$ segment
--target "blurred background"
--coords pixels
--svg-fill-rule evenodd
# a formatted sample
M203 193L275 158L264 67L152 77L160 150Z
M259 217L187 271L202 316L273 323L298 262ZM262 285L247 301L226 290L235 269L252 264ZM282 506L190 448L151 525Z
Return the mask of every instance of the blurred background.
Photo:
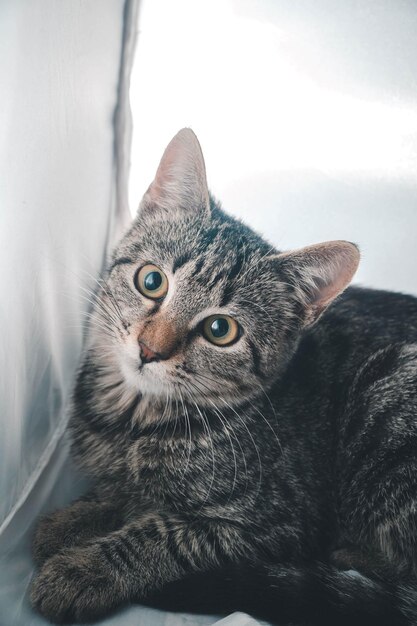
M137 50L132 72L130 94L133 119L133 136L129 202L132 214L153 177L164 147L181 126L190 126L198 134L204 152L210 189L229 211L262 232L279 248L288 249L328 239L348 239L360 244L363 259L355 282L381 288L417 293L417 3L413 0L350 0L346 2L299 0L143 0L140 7Z

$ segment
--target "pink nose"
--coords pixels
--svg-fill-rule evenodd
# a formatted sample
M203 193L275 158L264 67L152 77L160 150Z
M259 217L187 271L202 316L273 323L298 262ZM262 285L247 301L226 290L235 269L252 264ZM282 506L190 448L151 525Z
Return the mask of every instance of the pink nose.
M142 363L150 363L150 362L159 360L162 356L160 354L155 352L149 348L146 344L140 341L138 341L140 350L140 355Z

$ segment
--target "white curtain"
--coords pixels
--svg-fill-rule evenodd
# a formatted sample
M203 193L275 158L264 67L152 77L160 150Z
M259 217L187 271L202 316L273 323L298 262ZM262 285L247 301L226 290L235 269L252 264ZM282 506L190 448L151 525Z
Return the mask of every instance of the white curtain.
M25 592L33 570L29 550L31 527L41 511L67 502L83 486L68 463L68 445L63 437L66 421L66 408L82 346L83 330L97 273L101 270L107 253L128 220L126 200L126 153L129 149L129 134L124 131L129 119L126 104L126 82L136 25L136 0L88 0L81 2L46 0L3 0L0 4L0 398L0 625L5 626L39 624L43 621L32 614Z

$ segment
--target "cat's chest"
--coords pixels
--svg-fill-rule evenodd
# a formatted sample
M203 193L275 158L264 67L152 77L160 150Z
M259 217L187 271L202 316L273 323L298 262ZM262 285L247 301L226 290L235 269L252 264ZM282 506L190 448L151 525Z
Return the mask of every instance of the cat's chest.
M198 435L193 438L183 436L165 437L154 435L142 435L131 441L128 447L126 457L127 476L129 481L135 485L135 489L152 500L173 503L198 502L205 491L210 461L210 443L207 437Z
M127 460L127 464L130 475L137 481L146 476L150 478L153 474L157 474L160 478L166 474L172 477L180 476L183 472L187 471L187 467L192 457L202 450L207 448L208 443L201 437L193 439L182 437L161 437L156 434L154 435L144 435L131 439L128 445Z

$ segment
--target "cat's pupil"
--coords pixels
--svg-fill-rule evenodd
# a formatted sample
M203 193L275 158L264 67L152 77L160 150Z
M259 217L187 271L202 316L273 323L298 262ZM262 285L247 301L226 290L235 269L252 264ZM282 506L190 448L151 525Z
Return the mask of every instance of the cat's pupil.
M223 318L219 318L215 320L214 320L211 325L211 331L213 336L217 338L219 338L223 337L228 333L229 329L229 324L227 320Z
M152 291L158 289L161 285L162 281L162 277L160 273L156 271L152 271L147 274L144 280L144 284L145 288L149 291Z

